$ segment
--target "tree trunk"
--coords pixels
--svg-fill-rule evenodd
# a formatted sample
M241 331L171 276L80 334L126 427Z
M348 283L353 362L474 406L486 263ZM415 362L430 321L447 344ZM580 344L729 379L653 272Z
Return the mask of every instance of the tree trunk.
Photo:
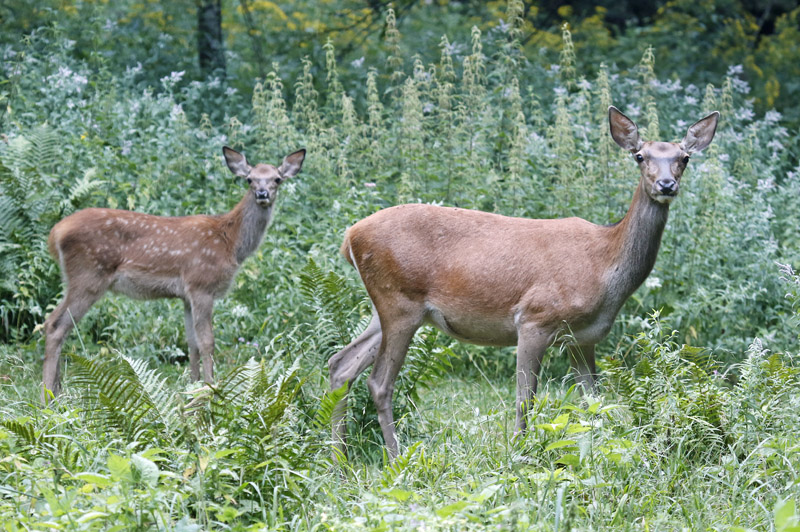
M197 0L198 18L198 53L200 70L205 77L220 69L223 77L225 76L225 62L221 23L221 0Z

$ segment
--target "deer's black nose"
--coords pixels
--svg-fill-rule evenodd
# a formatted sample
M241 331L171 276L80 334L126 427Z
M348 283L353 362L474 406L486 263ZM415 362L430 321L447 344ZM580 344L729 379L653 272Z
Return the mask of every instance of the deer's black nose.
M668 179L659 179L656 183L660 192L664 194L670 194L674 193L676 188L677 184L676 180L670 178Z
M256 199L261 200L268 200L269 198L269 192L265 190L260 192L260 190L255 192Z

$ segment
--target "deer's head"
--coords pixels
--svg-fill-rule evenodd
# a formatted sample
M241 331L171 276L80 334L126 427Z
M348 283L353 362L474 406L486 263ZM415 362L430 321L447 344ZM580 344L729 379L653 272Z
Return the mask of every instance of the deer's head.
M675 198L679 190L680 180L692 154L701 151L710 144L714 136L720 115L716 111L690 126L684 138L680 143L645 141L640 138L636 124L616 108L609 106L609 119L611 135L619 146L631 152L640 168L642 184L649 197L659 203L668 204Z
M228 147L223 147L223 152L227 165L233 174L246 180L257 204L265 208L273 204L279 187L283 181L296 175L301 169L305 157L306 149L301 149L285 157L281 165L277 167L265 164L250 165L242 154Z

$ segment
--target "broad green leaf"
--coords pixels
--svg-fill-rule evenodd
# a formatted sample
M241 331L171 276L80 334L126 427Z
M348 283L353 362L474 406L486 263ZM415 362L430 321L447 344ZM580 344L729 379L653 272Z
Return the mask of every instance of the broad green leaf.
M160 472L158 466L152 461L137 454L133 454L131 461L141 475L141 480L153 488L158 482Z
M557 463L576 467L580 466L580 461L579 457L573 454L566 454L559 458L556 462Z
M82 472L74 475L73 477L88 483L94 484L100 487L106 487L112 484L112 480L108 476L97 473L89 472Z
M130 460L121 456L113 454L110 454L107 461L107 465L111 474L111 478L115 481L118 481L130 476Z
M411 491L403 490L398 488L394 488L389 490L383 491L384 494L398 501L403 502L407 500L415 494Z
M436 510L436 514L440 517L445 518L450 516L467 508L471 504L467 501L460 501L455 503L448 505L440 509Z
M568 446L576 445L576 440L560 440L555 442L554 442L547 446L544 450L548 451Z
M572 424L566 429L566 434L574 434L587 432L593 429L589 426L577 424Z

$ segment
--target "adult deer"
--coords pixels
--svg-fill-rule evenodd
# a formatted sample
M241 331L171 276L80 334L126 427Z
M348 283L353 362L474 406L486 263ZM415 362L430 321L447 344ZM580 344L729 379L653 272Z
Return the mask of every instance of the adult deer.
M60 388L59 358L63 342L71 329L108 289L138 299L177 298L183 299L186 334L189 350L192 379L200 380L199 362L202 357L204 381L212 383L214 340L212 322L213 302L225 294L240 265L259 246L271 217L279 185L299 172L305 157L305 149L286 156L279 168L267 164L249 165L243 155L225 146L223 152L227 165L233 174L246 180L249 187L242 200L228 213L221 215L196 215L181 217L163 217L122 210L91 208L79 211L58 222L51 231L48 243L51 254L59 263L66 285L66 295L45 322L46 345L43 372L43 399L48 400L48 390L57 395Z
M539 368L546 349L558 339L568 338L571 363L580 384L590 387L595 383L594 345L607 335L622 304L643 282L654 266L671 201L675 198L690 155L707 147L714 137L719 115L716 111L692 125L681 143L643 142L634 123L613 106L609 108L610 133L619 146L631 152L640 169L641 177L627 215L616 225L600 226L578 218L541 220L508 217L477 211L418 204L386 208L356 223L347 230L340 252L357 269L373 305L373 318L363 333L328 361L332 390L350 383L370 365L374 365L367 384L377 408L379 421L390 458L399 454L392 412L392 395L396 379L415 331L425 322L462 341L485 345L517 345L516 432L526 431L525 409L536 391ZM334 410L333 438L344 454L346 398Z

